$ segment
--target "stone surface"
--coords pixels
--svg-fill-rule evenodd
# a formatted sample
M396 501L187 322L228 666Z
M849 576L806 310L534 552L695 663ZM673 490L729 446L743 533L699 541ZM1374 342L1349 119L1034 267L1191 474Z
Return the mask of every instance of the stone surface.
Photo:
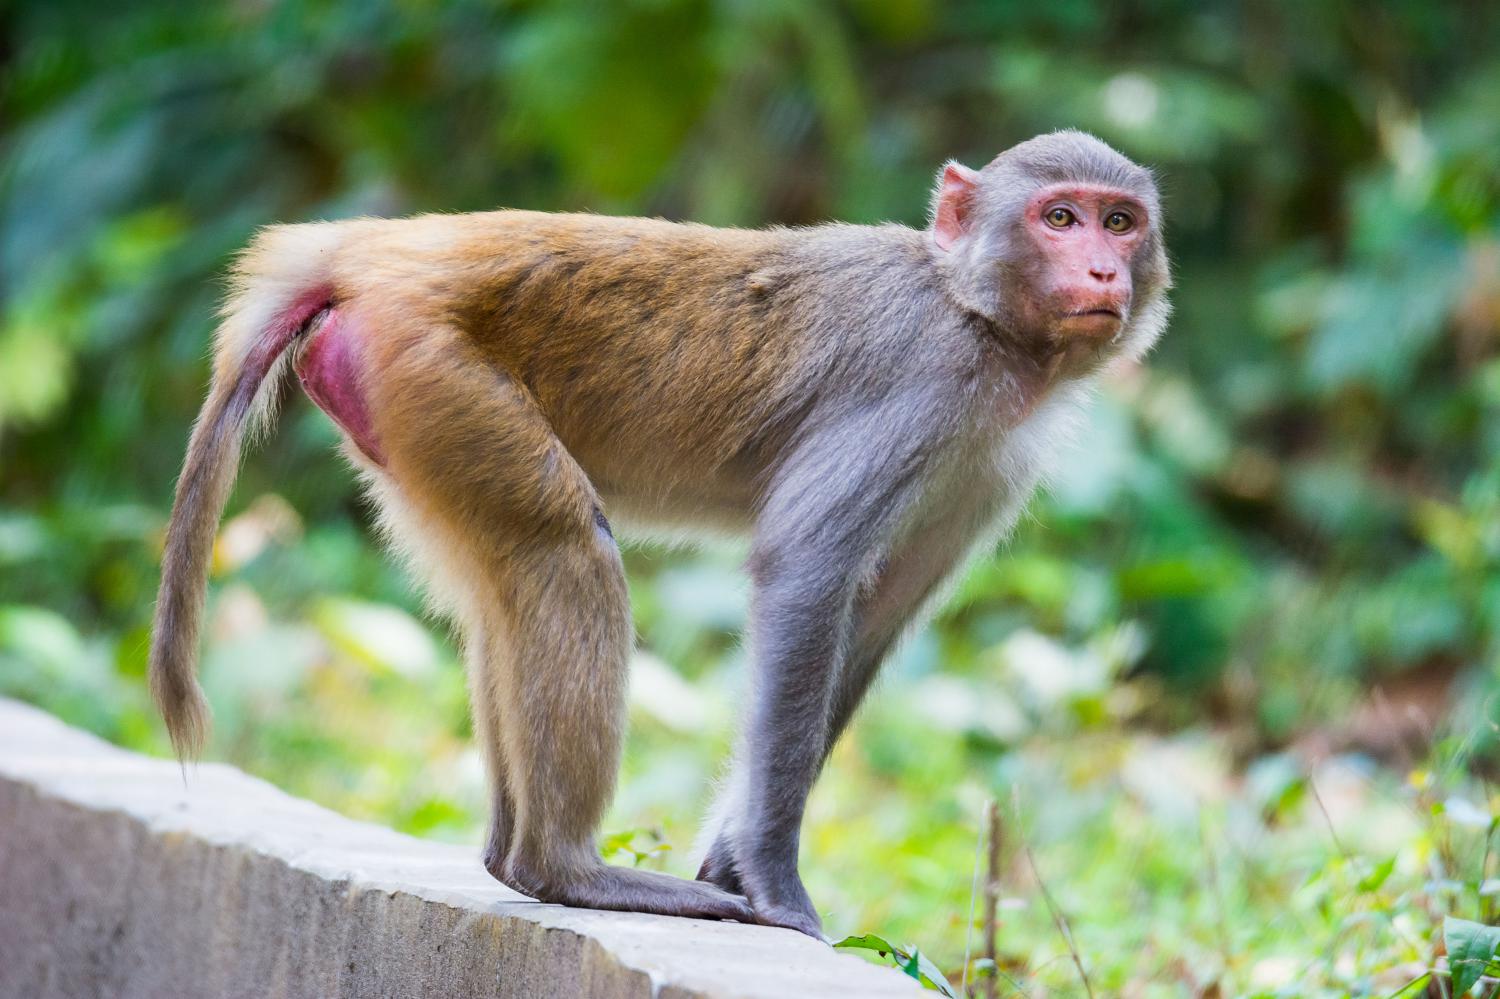
M479 865L476 848L430 843L339 816L226 766L198 765L183 773L175 763L120 751L31 707L0 699L0 996L69 997L267 996L766 997L814 996L891 997L922 994L913 980L783 929L567 908L534 902L495 883Z

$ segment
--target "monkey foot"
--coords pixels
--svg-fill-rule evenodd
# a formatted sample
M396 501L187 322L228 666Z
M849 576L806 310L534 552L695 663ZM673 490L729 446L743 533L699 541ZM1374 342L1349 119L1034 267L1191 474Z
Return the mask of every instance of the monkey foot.
M750 923L758 920L746 898L705 883L685 880L654 872L600 865L572 882L529 892L540 901L558 903L573 907L639 912L707 919L726 919Z
M723 839L715 841L705 857L697 875L697 880L714 885L737 896L742 894L750 898L754 913L754 921L760 924L791 929L827 943L832 942L822 933L821 922L808 895L795 874L776 893L783 901L770 901L771 892L757 893L746 888L745 881L733 857L732 850Z

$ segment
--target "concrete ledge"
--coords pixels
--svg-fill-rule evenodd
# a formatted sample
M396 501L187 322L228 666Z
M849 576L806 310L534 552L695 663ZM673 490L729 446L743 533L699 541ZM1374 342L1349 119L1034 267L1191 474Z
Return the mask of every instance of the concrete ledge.
M566 908L538 903L496 884L478 864L477 849L426 842L336 815L223 765L199 765L185 787L177 764L120 751L31 707L0 699L0 995L37 997L290 996L546 996L663 997L915 996L922 992L911 979L782 929Z

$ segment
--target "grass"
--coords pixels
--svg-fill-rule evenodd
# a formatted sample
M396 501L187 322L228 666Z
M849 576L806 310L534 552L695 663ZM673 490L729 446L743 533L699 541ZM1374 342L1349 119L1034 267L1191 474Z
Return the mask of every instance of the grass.
M1399 773L1358 756L1333 756L1311 764L1290 755L1265 756L1240 773L1230 766L1228 741L1212 732L1191 732L1169 737L1108 731L1072 740L1044 741L1016 750L1004 768L1013 793L999 802L1000 851L992 967L986 959L982 912L970 928L968 887L977 821L969 827L969 843L942 841L942 884L931 882L932 858L892 857L887 884L862 883L869 896L856 918L935 959L955 986L967 980L976 995L1249 996L1386 996L1426 994L1430 974L1444 969L1442 939L1445 916L1484 921L1495 916L1494 801L1485 786L1460 779L1452 766ZM841 875L814 861L808 868L815 899L836 886ZM830 842L840 809L820 810L814 818L814 844ZM965 977L964 951L973 955Z

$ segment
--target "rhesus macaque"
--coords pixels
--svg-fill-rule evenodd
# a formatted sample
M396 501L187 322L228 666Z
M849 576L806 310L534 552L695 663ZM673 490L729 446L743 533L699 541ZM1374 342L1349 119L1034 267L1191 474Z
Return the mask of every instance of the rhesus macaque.
M753 921L820 935L820 920L798 874L799 829L810 787L892 645L968 556L1012 526L1094 378L1113 359L1142 357L1166 324L1170 283L1158 193L1149 173L1089 135L1061 131L1018 144L978 171L951 162L940 172L929 228L839 225L745 232L646 219L513 211L277 226L261 232L239 260L217 339L212 387L193 431L168 530L150 664L151 686L179 755L201 750L209 712L194 675L207 564L248 425L263 419L288 366L344 433L346 451L378 501L384 528L461 633L494 802L485 865L498 880L538 899L567 905ZM633 629L613 523L643 530L741 531L750 537L752 697L735 764L706 829L707 852L696 882L603 864L594 837L618 775Z

